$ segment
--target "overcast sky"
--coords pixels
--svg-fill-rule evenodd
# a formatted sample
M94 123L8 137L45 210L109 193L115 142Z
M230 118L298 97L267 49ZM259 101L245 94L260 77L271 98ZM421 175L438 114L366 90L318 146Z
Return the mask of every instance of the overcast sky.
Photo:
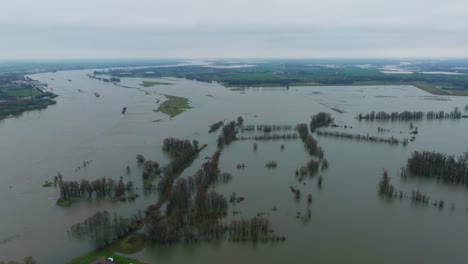
M31 58L246 58L264 57L287 58L305 57L309 58L322 57L468 57L468 0L229 0L27 0L3 0L0 6L0 59Z

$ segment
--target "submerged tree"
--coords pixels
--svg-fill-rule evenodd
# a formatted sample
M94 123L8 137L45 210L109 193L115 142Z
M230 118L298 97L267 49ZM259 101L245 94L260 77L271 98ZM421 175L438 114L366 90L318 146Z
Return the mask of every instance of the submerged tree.
M395 191L395 190L394 186L390 183L390 179L386 170L384 170L383 173L382 177L379 183L379 194L385 196L392 197Z

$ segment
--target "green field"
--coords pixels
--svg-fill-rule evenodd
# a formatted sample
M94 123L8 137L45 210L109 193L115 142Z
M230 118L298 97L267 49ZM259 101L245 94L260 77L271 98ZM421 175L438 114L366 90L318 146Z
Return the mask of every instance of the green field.
M238 68L211 68L193 65L189 66L165 67L138 69L126 69L112 70L112 75L124 77L157 78L171 77L182 78L204 82L217 82L227 87L251 87L298 86L333 85L337 86L356 85L413 85L430 93L440 95L468 95L468 72L464 75L425 74L421 73L407 74L389 74L381 72L380 67L391 63L387 61L374 62L373 67L363 68L346 61L328 66L300 60L292 61L278 61L272 60L265 63L260 63L256 67ZM423 63L417 66L419 71L449 71L454 65Z
M172 117L174 117L191 108L189 105L189 101L187 98L175 96L167 95L163 95L168 98L168 100L164 102L159 106L158 111L159 111Z
M96 250L89 252L74 259L68 262L67 264L89 264L91 263L100 257L104 257L106 258L110 257L114 258L114 263L125 264L131 264L129 263L138 264L144 264L138 260L134 260L124 257L115 254L115 252L122 252L129 248L129 246L126 241L132 237L136 236L141 241L140 235L131 235L123 239L115 242L105 248L100 250ZM144 248L145 244L139 243L139 249L138 251ZM131 249L136 249L133 245ZM138 252L134 250L133 252Z
M161 82L149 81L143 81L140 85L144 87L149 87L161 85L173 85L170 83Z
M28 89L24 89L23 88L19 89L11 89L3 90L2 93L8 96L15 97L23 97L34 96L38 96L42 94L42 92L35 88Z
M144 234L140 234L136 233L138 234L132 234L125 238L121 240L116 251L120 253L127 254L133 254L138 252L145 248L146 244L146 237Z

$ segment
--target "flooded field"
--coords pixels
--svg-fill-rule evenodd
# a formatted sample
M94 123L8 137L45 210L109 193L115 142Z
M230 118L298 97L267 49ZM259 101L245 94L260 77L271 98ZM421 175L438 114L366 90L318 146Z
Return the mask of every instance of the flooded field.
M218 84L171 78L155 79L159 82L173 84L143 87L141 78L122 78L120 85L98 81L87 76L91 71L66 71L33 75L29 77L47 83L58 96L57 104L41 111L28 112L19 117L0 121L0 239L0 259L21 259L30 254L41 263L63 263L92 249L88 242L70 238L67 229L102 209L128 216L157 202L159 194L142 192L141 168L137 166L135 156L139 154L163 164L170 160L161 150L163 139L170 137L195 140L208 145L190 167L182 173L182 177L193 175L216 150L219 132L208 133L209 126L221 120L231 121L242 115L245 125L293 125L310 122L311 116L320 112L330 112L337 127L322 127L320 131L334 131L373 136L408 139L412 137L409 121L358 121L356 115L373 111L397 112L406 111L452 111L456 106L463 112L468 98L434 96L412 86L353 86L252 88L241 91L232 91ZM252 243L214 242L191 245L151 246L130 256L153 263L254 263L464 263L468 262L468 230L464 228L468 218L468 190L465 186L444 183L428 179L400 178L400 169L414 150L427 150L459 155L468 150L468 119L410 121L419 132L407 146L383 144L322 136L312 133L324 151L330 167L322 172L323 182L320 188L317 183L318 174L299 183L294 171L311 159L301 140L238 140L223 148L220 160L220 170L234 175L229 183L217 183L214 189L228 197L234 192L246 199L237 205L229 204L227 219L250 218L260 213L270 220L275 233L287 237L285 242ZM56 206L56 200L61 196L58 188L40 186L47 180L51 180L59 171L66 180L94 179L104 177L134 181L140 197L132 202L80 201L67 208ZM387 199L378 196L378 186L383 169L387 170L392 182L398 190L421 190L437 200L442 199L448 205L443 209L415 204L409 200ZM173 118L155 110L166 99L165 94L189 98L191 108ZM312 194L311 217L307 219L307 194ZM294 199L290 186L301 191L301 199ZM264 165L272 160L277 162L277 168L269 169ZM92 160L89 166L76 171L83 161ZM244 131L237 134L247 137L258 133ZM239 163L245 163L245 168L237 169ZM122 107L127 107L125 115L121 115ZM127 164L132 173L126 174ZM252 150L255 142L258 150Z

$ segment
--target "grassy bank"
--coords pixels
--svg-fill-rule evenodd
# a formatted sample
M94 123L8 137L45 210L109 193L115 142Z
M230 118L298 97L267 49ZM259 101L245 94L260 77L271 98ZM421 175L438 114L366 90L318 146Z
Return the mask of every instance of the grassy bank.
M58 205L62 207L70 207L72 205L72 201L65 199L59 198L56 203Z
M92 251L78 257L68 262L67 264L89 264L101 257L107 258L110 257L114 258L114 263L124 264L128 264L132 263L137 264L143 264L145 263L135 259L132 259L117 255L116 252L120 252L129 254L137 252L141 250L145 247L145 239L144 235L138 234L134 234L129 236L115 242L103 249L97 250ZM128 241L136 241L134 246Z
M175 96L168 95L164 95L168 100L164 102L159 106L158 111L159 111L172 117L176 116L187 110L191 108L189 105L189 101L187 98Z
M140 85L144 87L149 87L161 85L173 85L170 83L163 82L147 81L143 81Z
M24 89L9 89L2 91L2 93L8 96L15 97L23 97L38 96L42 94L42 92L35 88L26 88Z

